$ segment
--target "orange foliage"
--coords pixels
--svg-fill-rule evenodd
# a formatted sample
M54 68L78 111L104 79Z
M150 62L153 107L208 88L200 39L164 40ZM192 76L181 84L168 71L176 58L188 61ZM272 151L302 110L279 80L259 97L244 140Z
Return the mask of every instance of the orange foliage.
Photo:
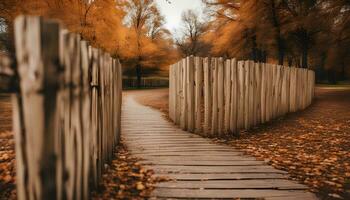
M335 71L344 78L345 73L350 71L350 55L348 50L350 46L350 5L349 1L341 0L325 0L321 1L309 0L300 1L294 0L202 0L206 5L209 12L213 20L210 23L210 28L203 37L204 41L212 45L211 53L217 56L234 57L241 59L250 59L261 62L271 61L282 65L286 65L330 71Z
M93 46L104 49L111 54L121 59L125 66L133 66L138 64L144 67L151 67L157 69L164 68L176 59L173 53L172 42L170 39L169 32L162 27L164 19L160 14L153 0L96 0L92 1L80 0L5 0L0 2L0 18L3 18L8 25L12 24L16 16L21 14L32 15L37 15L60 20L70 31L78 33ZM133 2L149 2L152 6L147 11L145 18L146 19L139 32L133 27L125 24L125 19L129 17L135 7L127 7ZM12 35L13 28L9 25L8 32Z

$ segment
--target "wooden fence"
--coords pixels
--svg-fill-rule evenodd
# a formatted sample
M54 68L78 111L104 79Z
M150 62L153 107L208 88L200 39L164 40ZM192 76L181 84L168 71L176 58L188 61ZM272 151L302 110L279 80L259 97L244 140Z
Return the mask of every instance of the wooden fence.
M314 89L315 75L313 71L301 68L287 67L277 65L262 63L255 63L252 61L238 61L235 59L225 60L221 58L210 58L188 57L170 67L169 114L171 119L185 130L203 134L207 136L220 136L238 134L243 129L248 129L259 124L264 123L290 112L293 112L304 109L311 104L314 96Z
M18 199L88 199L90 187L96 186L101 176L105 163L112 159L114 147L118 144L120 135L122 75L120 62L101 50L90 47L79 35L71 33L61 28L58 23L37 17L27 16L20 16L15 21L15 34L20 92L14 96L14 126L16 149L17 173L17 189Z

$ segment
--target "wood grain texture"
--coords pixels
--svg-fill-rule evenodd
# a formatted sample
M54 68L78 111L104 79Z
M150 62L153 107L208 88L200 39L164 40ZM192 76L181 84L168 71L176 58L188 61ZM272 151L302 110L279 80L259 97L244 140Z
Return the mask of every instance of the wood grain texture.
M121 65L117 66L112 58L102 51L88 46L79 35L63 30L57 22L31 16L21 16L16 19L15 25L16 52L19 74L20 93L14 95L14 129L16 138L17 170L17 193L19 199L88 199L91 187L96 186L102 173L103 165L111 159L114 149L118 144L120 132L121 108Z
M195 57L196 63L201 63L195 65L195 72L191 72L190 67L192 70L193 57L188 57L178 63L184 65L184 72L179 74L174 71L173 67L183 69L175 64L170 68L170 80L174 79L179 80L188 80L181 82L184 89L185 101L185 105L173 104L172 95L173 87L171 83L170 92L170 114L173 115L174 110L178 110L184 113L180 125L184 130L187 130L208 136L222 136L225 134L239 134L240 130L247 130L251 128L270 121L282 116L290 112L295 112L307 108L312 102L314 90L314 72L310 70L304 69L287 67L273 64L261 63L255 63L252 61L237 61L236 59L226 60L222 58L203 58ZM191 79L194 79L195 92L192 91L193 85ZM204 101L204 110L203 112L201 106ZM201 119L204 112L204 120ZM177 124L176 120L172 120Z
M198 57L196 57L195 60L195 117L195 132L198 133L202 133L202 116L203 88L203 62L202 58Z

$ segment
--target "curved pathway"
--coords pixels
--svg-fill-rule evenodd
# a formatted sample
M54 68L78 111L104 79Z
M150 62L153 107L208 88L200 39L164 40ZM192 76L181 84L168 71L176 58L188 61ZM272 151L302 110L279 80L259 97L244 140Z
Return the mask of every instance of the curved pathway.
M142 105L135 101L132 93L125 95L123 102L122 129L124 140L131 154L142 159L142 164L154 170L156 176L165 176L170 178L174 181L158 183L152 195L154 198L167 199L185 198L204 199L218 198L222 199L243 198L276 199L316 199L315 195L306 191L307 187L301 184L288 180L286 172L275 169L261 161L258 161L253 157L244 154L240 151L231 147L214 143L210 140L184 131L178 128L166 120L159 111Z

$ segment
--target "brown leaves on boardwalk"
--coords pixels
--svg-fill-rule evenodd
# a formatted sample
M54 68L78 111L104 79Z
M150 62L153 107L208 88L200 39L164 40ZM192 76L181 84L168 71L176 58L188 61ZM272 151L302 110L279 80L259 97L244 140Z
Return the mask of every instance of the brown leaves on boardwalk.
M242 137L228 142L234 146L243 149L249 154L265 160L274 167L288 171L292 179L297 180L306 184L312 188L312 191L319 193L323 198L350 198L350 143L349 139L350 127L350 90L345 91L319 90L317 99L312 107L301 113L291 115L267 125L246 133L242 133Z
M122 145L119 149L115 156L117 159L113 160L111 164L105 166L107 170L105 172L101 181L98 192L93 192L92 196L94 200L107 199L143 199L148 198L154 187L153 186L155 182L161 181L166 179L152 177L154 171L147 169L143 168L138 159L130 155L126 149L126 147Z

